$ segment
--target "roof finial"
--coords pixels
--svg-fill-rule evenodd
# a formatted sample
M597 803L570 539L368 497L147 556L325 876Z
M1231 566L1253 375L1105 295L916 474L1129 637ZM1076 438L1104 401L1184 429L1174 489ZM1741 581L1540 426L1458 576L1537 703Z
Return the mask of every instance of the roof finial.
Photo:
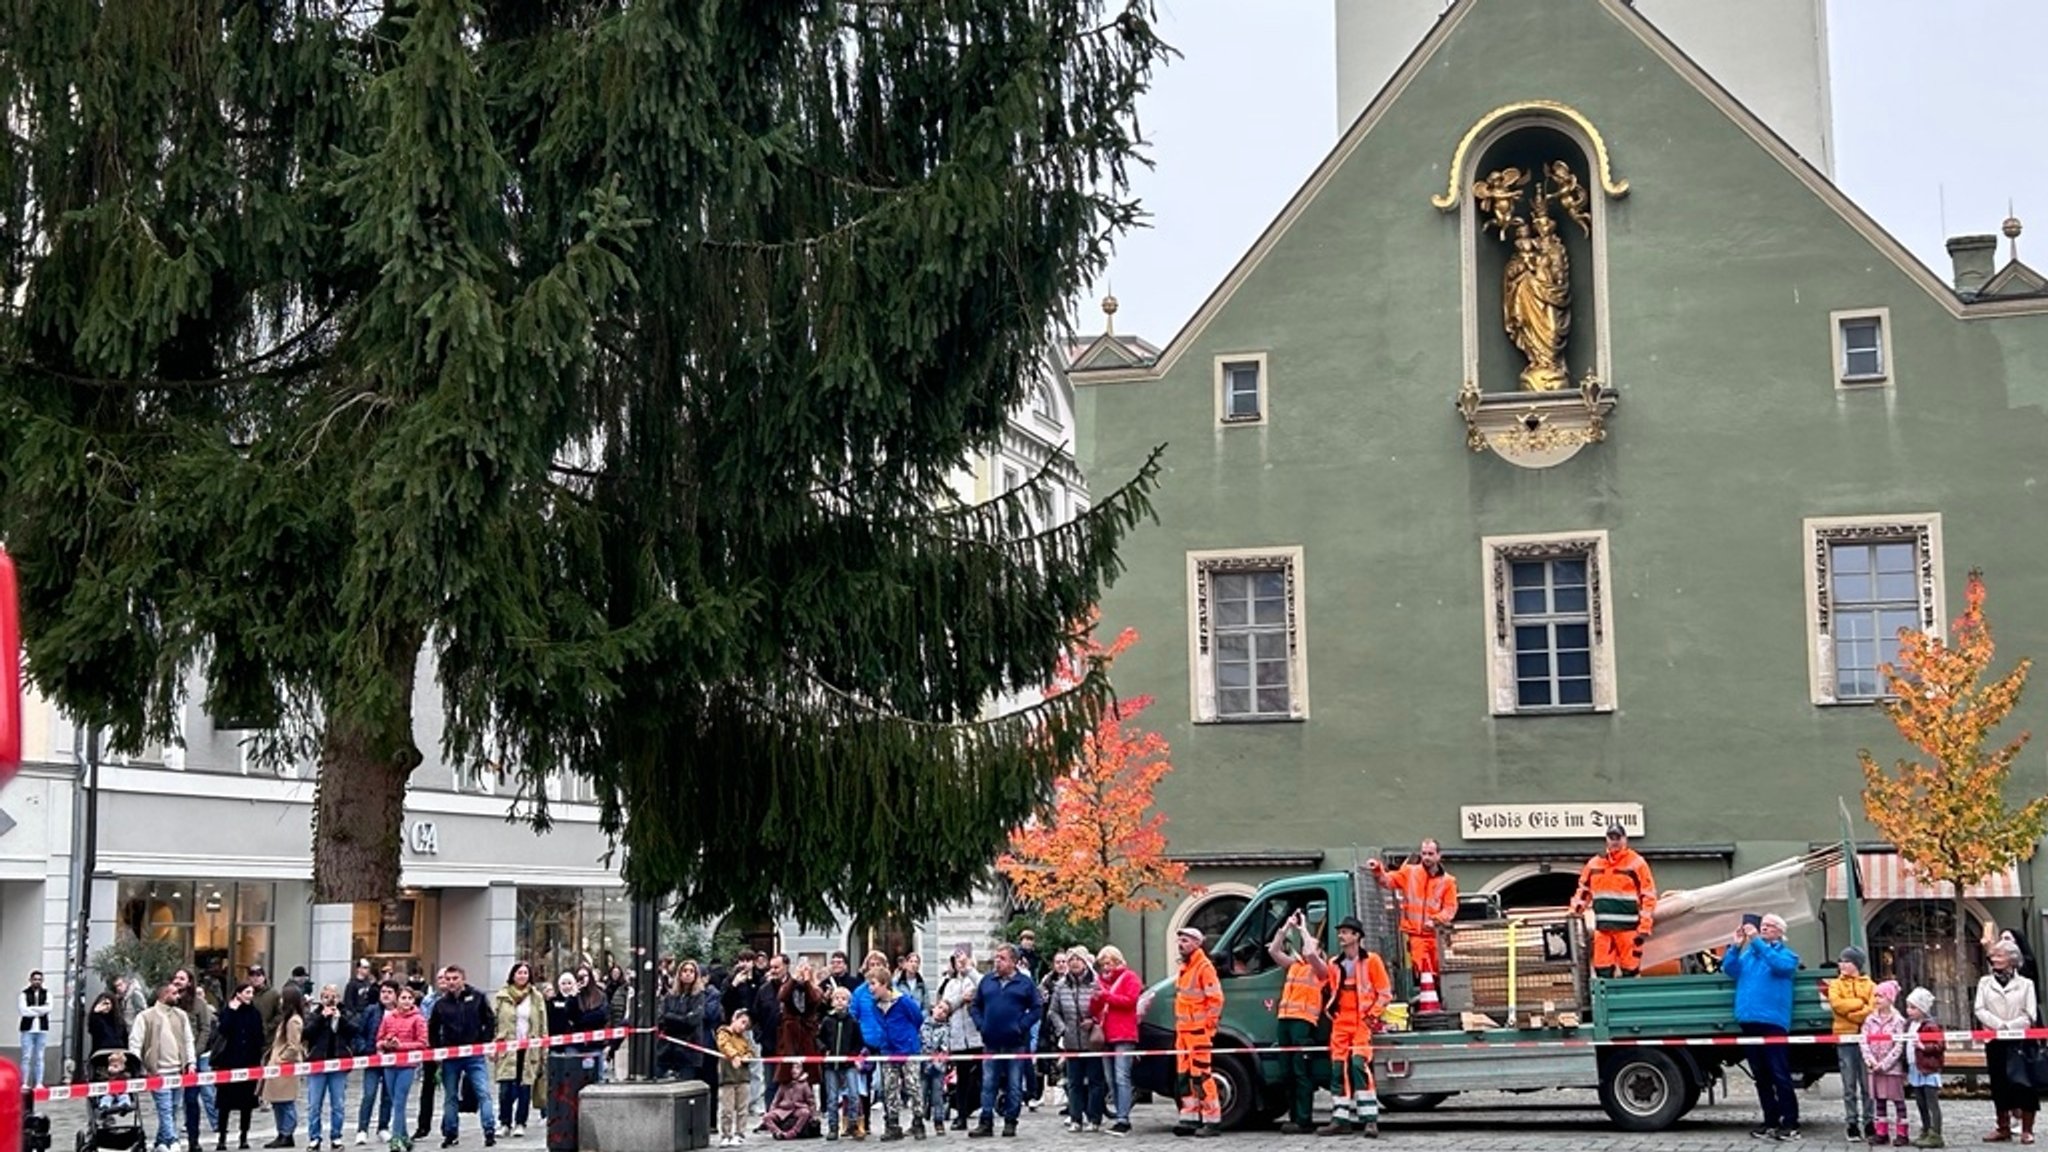
M1105 316L1105 335L1114 336L1114 317L1119 307L1119 303L1112 290L1110 294L1106 295L1101 302L1101 308Z
M2022 231L2022 222L2014 215L2013 203L2009 199L2008 216L2002 223L2001 232L2010 241L2010 261L2018 261L2017 240Z

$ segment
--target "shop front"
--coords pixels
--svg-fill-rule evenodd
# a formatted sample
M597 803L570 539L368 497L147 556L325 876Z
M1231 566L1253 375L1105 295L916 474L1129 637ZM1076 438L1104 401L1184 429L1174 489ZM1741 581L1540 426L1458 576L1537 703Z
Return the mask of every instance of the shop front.
M254 966L276 967L278 881L166 877L123 877L117 883L116 938L164 944L175 950L184 966L207 983L217 1002Z
M584 888L553 886L520 886L516 894L517 922L515 954L535 967L538 974L550 977L585 964L602 973L613 964L627 967L630 954L630 900L623 888Z
M1855 871L1872 976L1899 981L1903 988L1926 987L1936 994L1940 1019L1971 1020L1975 982L1984 974L1987 941L2006 929L2026 938L2025 900L2018 866L2009 867L1963 889L1961 930L1957 924L1957 902L1949 885L1923 882L1896 852L1859 852ZM1833 947L1837 950L1847 942L1846 916L1851 877L1846 865L1838 865L1829 873L1826 891Z
M373 972L381 978L406 979L413 975L428 975L432 943L439 939L440 901L437 894L409 887L394 898L382 901L361 901L354 904L351 927L352 957L369 960Z

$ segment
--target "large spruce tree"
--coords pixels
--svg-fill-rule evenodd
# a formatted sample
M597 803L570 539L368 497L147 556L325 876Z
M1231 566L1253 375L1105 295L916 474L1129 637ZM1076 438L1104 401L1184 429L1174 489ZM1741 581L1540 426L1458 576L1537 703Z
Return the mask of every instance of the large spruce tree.
M24 0L0 7L0 84L7 115L0 187L0 532L21 566L28 656L34 683L125 747L169 736L189 674L203 672L213 715L263 733L271 754L316 757L315 900L376 899L395 891L418 674L439 678L449 759L516 770L530 819L547 821L540 781L559 770L592 778L634 889L696 911L915 910L965 891L1088 729L1108 690L1098 677L1034 711L985 722L987 700L1048 678L1071 628L1115 571L1118 540L1145 512L1150 468L1072 523L1033 530L1024 491L979 507L951 506L947 478L1024 396L1060 315L1136 215L1123 181L1137 144L1133 105L1162 53L1144 0L159 0Z

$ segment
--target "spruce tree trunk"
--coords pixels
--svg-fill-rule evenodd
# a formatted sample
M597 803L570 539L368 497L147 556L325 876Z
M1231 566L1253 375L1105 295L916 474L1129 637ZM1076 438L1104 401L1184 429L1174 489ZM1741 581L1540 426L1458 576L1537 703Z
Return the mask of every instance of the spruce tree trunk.
M315 802L314 845L314 903L334 903L391 899L400 888L404 800L408 777L423 759L413 739L411 707L417 646L407 651L402 647L386 661L400 703L377 716L330 712L324 727Z

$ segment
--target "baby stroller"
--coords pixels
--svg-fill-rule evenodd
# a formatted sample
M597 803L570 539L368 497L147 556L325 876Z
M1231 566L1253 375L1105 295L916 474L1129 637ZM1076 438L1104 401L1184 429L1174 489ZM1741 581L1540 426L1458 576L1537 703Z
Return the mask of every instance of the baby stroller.
M87 1112L84 1125L76 1137L77 1152L89 1152L94 1149L110 1152L134 1152L143 1148L145 1141L142 1125L133 1102L135 1094L130 1092L127 1103L110 1105L105 1097L96 1097L86 1100ZM110 1060L117 1055L127 1060L129 1054L117 1048L94 1052L88 1061L90 1079L97 1081L135 1077L132 1065L117 1076L110 1074Z

